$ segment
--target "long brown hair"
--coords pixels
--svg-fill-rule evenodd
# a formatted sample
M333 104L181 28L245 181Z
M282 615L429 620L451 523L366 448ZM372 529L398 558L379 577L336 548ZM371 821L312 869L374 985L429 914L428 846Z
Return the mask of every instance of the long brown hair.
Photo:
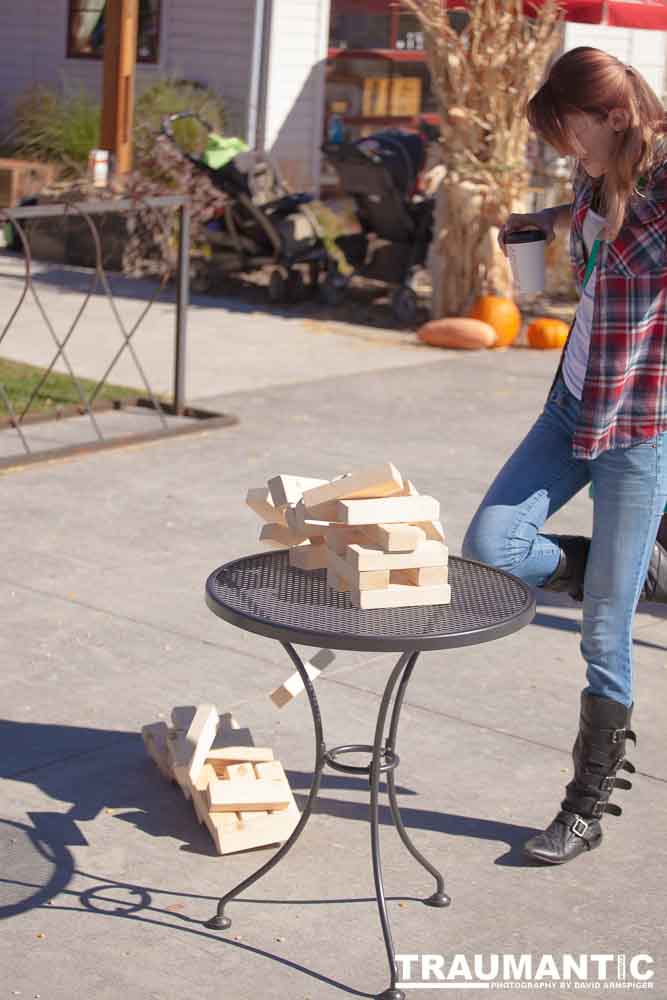
M594 47L580 46L565 53L552 65L544 82L527 104L526 112L529 123L536 132L562 155L572 155L572 150L577 148L576 138L568 127L566 115L585 112L603 121L611 108L625 108L629 113L629 126L618 134L618 144L603 175L600 190L606 210L606 239L615 239L623 224L627 206L642 175L648 177L651 171L666 155L667 115L659 98L641 74L615 57ZM577 159L572 180L585 170Z

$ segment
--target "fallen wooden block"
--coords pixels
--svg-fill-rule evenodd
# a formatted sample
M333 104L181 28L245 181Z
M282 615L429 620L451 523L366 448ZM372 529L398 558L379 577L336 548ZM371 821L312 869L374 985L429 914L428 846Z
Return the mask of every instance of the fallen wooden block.
M206 822L219 854L223 855L282 842L288 839L298 822L300 815L281 765L275 761L254 764L254 779L276 780L285 787L289 802L288 807L277 811L262 812L258 811L236 813L216 812L208 812ZM253 766L248 764L230 765L230 781L246 784L251 780L248 768Z
M149 755L160 771L171 782L174 778L167 747L168 727L163 721L143 726L141 731L144 744Z
M196 706L177 706L172 709L171 714L172 725L174 729L186 732L190 725L196 713Z
M313 542L289 548L289 560L290 566L303 570L313 570L327 568L326 555L327 547L323 542L317 543Z
M217 777L215 781L211 781L207 787L209 810L213 812L261 811L276 810L287 808L289 799L280 783L272 780L257 779L248 782L230 781L223 778Z
M387 589L372 591L365 591L353 590L350 594L350 599L355 606L364 609L396 608L414 606L450 604L451 600L451 589L449 585L425 587L409 586L391 583Z
M208 797L206 791L209 783L216 779L216 774L214 769L211 765L205 764L200 771L196 782L190 788L190 794L197 818L200 823L206 823L209 814L208 803ZM241 818L237 816L237 820Z
M268 480L268 487L274 506L279 507L297 503L302 497L305 491L328 483L328 480L317 479L288 475L280 475Z
M390 571L390 583L418 586L434 586L443 585L448 583L448 566L435 566L433 567L411 568Z
M410 480L405 480L403 489L399 495L406 496L414 496L419 495L418 491L414 485Z
M219 773L224 766L236 763L247 763L266 762L274 759L273 752L270 748L262 748L251 746L228 746L211 749L207 754L205 763L212 766Z
M294 672L285 682L270 693L270 698L278 708L282 708L289 703L305 689L299 672ZM320 674L325 667L335 659L335 655L329 650L320 650L312 659L304 664L308 676L312 681Z
M284 508L286 521L287 525L295 534L302 535L310 539L322 539L328 525L328 521L321 521L311 520L306 517L306 510L302 500L298 503Z
M358 572L384 569L389 570L413 568L420 568L428 566L442 566L448 563L448 548L441 541L427 540L411 553L386 553L382 550L356 544L349 545L345 551L345 558L353 567Z
M439 520L417 523L415 526L419 527L425 532L427 540L446 541L444 530L442 524Z
M367 540L366 544L379 548L386 552L403 552L414 551L420 544L426 540L426 532L421 528L415 525L399 523L390 524L381 524L367 525L363 530Z
M327 572L327 587L341 593L349 593L352 588L352 584L346 579L338 575L334 570L328 569Z
M271 523L277 523L285 525L286 521L283 509L275 507L268 487L250 488L246 496L246 504L265 521Z
M380 523L403 522L409 524L422 521L439 519L440 506L438 501L432 497L422 495L411 497L391 497L377 500L373 499L345 500L336 501L336 507L334 520L340 523L355 525L374 525Z
M392 496L400 492L405 487L399 470L391 463L384 464L357 471L336 481L304 490L303 495L304 504L308 508L337 500Z
M213 705L199 705L185 737L190 750L190 757L187 763L189 780L194 785L199 772L204 764L207 754L212 747L216 736L219 722L219 714Z

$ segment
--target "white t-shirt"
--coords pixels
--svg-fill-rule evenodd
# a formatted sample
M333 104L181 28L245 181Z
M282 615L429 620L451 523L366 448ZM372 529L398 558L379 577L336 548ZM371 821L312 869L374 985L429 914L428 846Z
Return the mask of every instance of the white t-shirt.
M565 353L562 370L564 380L569 390L577 398L581 400L588 359L590 344L590 335L592 324L597 268L597 263L593 269L586 285L583 290L576 312L574 326ZM583 236L587 251L590 256L594 241L607 220L589 208L583 223Z

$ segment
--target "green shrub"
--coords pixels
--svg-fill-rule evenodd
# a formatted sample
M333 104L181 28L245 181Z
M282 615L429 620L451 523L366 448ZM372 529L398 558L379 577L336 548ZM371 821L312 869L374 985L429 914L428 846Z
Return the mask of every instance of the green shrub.
M69 174L79 174L85 167L90 149L98 147L100 130L100 106L83 87L63 95L45 86L35 85L17 99L14 112L14 126L9 138L16 155L30 159L55 161L62 165Z
M224 103L216 92L195 82L184 80L162 79L142 93L135 104L134 144L136 165L140 170L142 161L150 159L152 147L163 120L167 115L187 111L193 111L210 124L215 131L223 133L225 125ZM180 148L191 154L199 154L206 143L206 130L194 119L187 119L173 124L174 134Z

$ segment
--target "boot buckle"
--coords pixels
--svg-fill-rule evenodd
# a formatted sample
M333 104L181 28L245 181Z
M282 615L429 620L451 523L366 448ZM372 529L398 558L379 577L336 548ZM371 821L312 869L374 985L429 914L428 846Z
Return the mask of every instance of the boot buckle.
M583 838L588 828L589 824L584 820L581 817L577 816L574 823L570 827L571 831L576 835Z
M605 810L605 803L601 801L596 801L593 805L591 812L593 817L600 818L604 814Z
M615 786L615 778L612 776L607 776L602 779L599 784L600 790L604 792L613 790Z

